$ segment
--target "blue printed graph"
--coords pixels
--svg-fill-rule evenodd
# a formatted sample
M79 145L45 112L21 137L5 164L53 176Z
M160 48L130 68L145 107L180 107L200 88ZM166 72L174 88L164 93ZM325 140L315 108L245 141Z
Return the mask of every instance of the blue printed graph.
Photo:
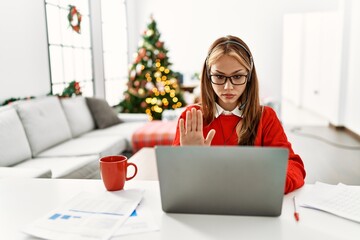
M64 215L63 215L59 213L56 213L49 217L49 220L68 220L72 218L81 218L81 216Z

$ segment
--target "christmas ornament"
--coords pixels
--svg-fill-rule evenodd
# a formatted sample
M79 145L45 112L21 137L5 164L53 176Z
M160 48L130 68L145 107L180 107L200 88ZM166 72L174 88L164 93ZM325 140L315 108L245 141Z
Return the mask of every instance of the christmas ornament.
M142 59L146 54L146 49L145 48L141 48L139 51L139 55Z
M157 41L155 45L157 46L155 47L162 48L164 43L160 41Z
M165 58L165 54L162 52L161 51L158 55L159 60L160 59L164 59Z

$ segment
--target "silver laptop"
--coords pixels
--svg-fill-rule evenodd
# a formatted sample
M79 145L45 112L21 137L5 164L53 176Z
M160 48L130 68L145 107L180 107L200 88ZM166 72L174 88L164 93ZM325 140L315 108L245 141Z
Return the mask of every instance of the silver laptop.
M218 146L207 147L195 146L172 147L168 146L156 146L155 149L159 179L162 207L163 211L169 213L217 214L228 215L269 216L281 216L282 204L284 194L286 173L288 158L288 150L284 148L264 147Z

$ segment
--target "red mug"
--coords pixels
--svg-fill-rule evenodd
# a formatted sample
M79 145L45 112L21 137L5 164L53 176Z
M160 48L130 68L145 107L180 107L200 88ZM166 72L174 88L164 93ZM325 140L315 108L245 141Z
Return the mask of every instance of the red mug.
M133 163L127 163L127 157L122 155L116 155L114 156L105 156L99 159L100 165L100 169L101 177L107 190L112 191L122 190L124 187L126 181L130 180L136 176L137 172L137 166ZM135 169L133 176L127 178L127 169L131 164Z

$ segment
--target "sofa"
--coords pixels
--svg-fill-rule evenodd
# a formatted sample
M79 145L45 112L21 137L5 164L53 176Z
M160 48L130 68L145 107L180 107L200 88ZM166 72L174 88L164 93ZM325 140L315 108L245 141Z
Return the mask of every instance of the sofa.
M0 178L11 177L69 178L79 178L84 179L99 178L99 158L106 155L115 155L132 151L131 135L148 121L146 114L116 114L104 99L86 98L81 96L68 98L59 98L55 96L47 96L39 98L19 101L7 106L0 107Z

